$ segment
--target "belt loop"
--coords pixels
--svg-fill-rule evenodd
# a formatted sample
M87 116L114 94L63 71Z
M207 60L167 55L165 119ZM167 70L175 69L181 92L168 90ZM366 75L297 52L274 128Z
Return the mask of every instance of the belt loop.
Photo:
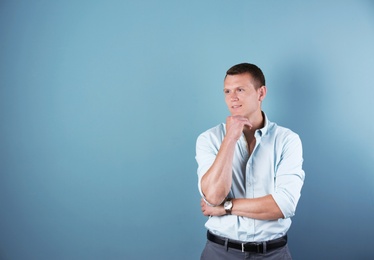
M224 245L226 248L226 250L227 252L229 247L228 244L229 239L227 238L225 238L225 245Z
M263 252L261 253L265 254L267 251L267 243L265 242L262 243L263 247L263 251L262 249Z

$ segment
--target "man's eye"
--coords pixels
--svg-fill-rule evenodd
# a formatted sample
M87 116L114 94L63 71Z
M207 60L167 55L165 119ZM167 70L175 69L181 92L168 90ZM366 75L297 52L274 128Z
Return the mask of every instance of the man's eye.
M241 92L245 91L243 90L245 89L240 88L236 91Z
M224 94L229 94L229 90L224 90Z

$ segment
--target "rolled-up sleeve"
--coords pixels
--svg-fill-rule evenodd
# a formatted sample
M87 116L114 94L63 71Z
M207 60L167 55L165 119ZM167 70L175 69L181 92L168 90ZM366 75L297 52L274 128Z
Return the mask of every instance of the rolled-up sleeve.
M304 182L305 174L302 168L303 160L302 144L298 135L294 133L288 134L283 141L280 158L275 170L275 188L272 196L282 212L285 218L289 218L295 215L296 207L301 195L301 189Z
M198 166L197 170L198 180L198 188L201 196L205 196L204 195L201 189L201 180L204 175L209 169L214 162L215 158L218 153L221 141L219 141L217 136L212 133L207 131L203 133L197 138L196 145L196 154L195 158L197 162Z

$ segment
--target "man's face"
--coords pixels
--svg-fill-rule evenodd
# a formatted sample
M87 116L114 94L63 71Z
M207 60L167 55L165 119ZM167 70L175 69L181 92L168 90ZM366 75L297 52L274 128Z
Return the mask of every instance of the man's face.
M233 75L228 75L224 81L224 89L225 101L232 116L238 115L243 116L249 118L256 113L261 112L261 101L263 98L261 88L256 90L252 76L248 73L243 74Z

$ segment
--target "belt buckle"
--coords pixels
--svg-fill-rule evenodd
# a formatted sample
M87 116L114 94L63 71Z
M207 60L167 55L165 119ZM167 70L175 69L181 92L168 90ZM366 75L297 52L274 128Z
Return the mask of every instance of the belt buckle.
M250 244L254 245L256 248L256 252L259 253L264 253L264 247L261 248L261 245L263 245L263 243L251 242ZM245 252L245 245L248 243L241 243L242 252Z

